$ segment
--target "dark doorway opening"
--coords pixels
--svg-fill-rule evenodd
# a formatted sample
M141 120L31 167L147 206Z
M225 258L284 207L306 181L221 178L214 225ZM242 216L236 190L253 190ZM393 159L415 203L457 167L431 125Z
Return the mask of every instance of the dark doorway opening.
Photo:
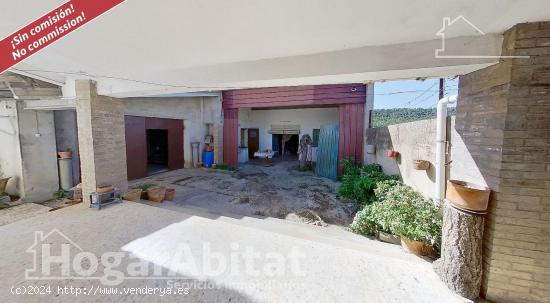
M297 155L299 143L299 136L297 135L291 135L289 139L285 142L285 155Z
M276 157L281 157L283 154L283 146L284 148L284 160L293 160L297 155L299 143L299 135L292 135L272 134L272 147L273 151L276 151ZM283 143L284 140L284 145Z
M249 159L254 159L254 153L258 151L259 151L259 129L255 128L252 128L248 129L248 145Z
M150 175L166 171L168 170L168 130L160 129L146 129L147 151L147 171L148 175Z

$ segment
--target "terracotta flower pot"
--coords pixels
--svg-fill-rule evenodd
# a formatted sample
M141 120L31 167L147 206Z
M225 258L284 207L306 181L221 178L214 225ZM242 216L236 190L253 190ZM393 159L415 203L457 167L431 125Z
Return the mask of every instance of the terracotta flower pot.
M124 200L136 202L140 200L141 198L142 190L139 188L135 188L137 189L131 189L122 195L122 199Z
M167 188L165 193L164 200L169 201L173 201L175 196L175 189L171 188Z
M424 242L411 240L401 235L401 244L403 248L406 252L421 256L426 252L426 246Z
M394 150L388 150L387 152L387 156L391 158L397 158L399 156L399 152L398 152Z
M105 186L101 186L96 188L96 193L100 194L103 193L109 192L114 190L114 187L112 185L109 185Z
M399 245L401 243L400 241L400 237L392 234L380 231L377 232L377 239L383 242Z
M148 200L155 202L162 202L164 199L166 188L164 187L157 186L155 187L149 188L147 191Z
M447 183L446 199L451 202L454 206L462 209L480 212L483 212L487 210L490 192L490 188L463 181L455 180L449 180Z
M427 170L430 166L430 162L425 160L413 160L412 165L413 163L413 168L416 170Z
M71 158L72 153L71 150L66 150L68 151L61 151L57 152L58 156L60 159L64 159Z

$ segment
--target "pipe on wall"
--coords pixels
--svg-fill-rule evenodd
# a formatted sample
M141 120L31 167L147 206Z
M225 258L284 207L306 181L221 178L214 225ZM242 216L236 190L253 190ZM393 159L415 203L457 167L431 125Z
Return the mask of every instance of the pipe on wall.
M436 131L436 182L435 197L437 202L441 203L445 196L445 187L446 177L445 173L447 140L446 136L447 130L447 109L448 105L457 102L457 95L453 95L442 98L438 101L437 108Z

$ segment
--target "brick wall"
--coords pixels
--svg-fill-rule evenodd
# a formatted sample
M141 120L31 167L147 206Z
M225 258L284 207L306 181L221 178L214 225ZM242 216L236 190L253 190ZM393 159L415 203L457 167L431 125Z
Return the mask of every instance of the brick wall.
M99 186L111 184L123 188L127 188L126 151L125 136L124 109L124 103L114 98L97 95L95 84L87 80L78 80L76 84L77 96L77 118L83 192L85 198Z
M529 59L504 59L498 64L464 76L460 79L456 127L477 164L487 183L494 191L491 197L484 235L484 274L482 292L487 299L502 302L550 302L550 22L518 24L504 34L503 55L529 55Z

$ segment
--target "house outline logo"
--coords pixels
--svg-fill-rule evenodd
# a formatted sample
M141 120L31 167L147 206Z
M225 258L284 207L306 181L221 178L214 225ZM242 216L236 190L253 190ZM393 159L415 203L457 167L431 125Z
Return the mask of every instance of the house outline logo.
M26 253L29 253L33 255L33 267L25 270L25 275L26 279L35 279L37 278L30 275L33 273L38 273L37 263L38 265L38 253L37 249L41 244L45 244L46 240L53 235L56 234L67 241L69 243L63 243L60 245L66 245L68 244L76 248L82 252L84 251L80 246L63 233L56 228L55 228L48 232L45 236L43 231L34 231L34 240L33 244L26 249Z
M441 38L441 48L435 49L435 58L443 58L460 59L483 58L528 58L531 56L508 56L486 55L444 55L446 48L446 36L445 32L448 28L461 21L470 27L477 33L478 33L477 37L487 34L477 26L461 14L453 19L450 17L442 17L442 27L434 34Z

